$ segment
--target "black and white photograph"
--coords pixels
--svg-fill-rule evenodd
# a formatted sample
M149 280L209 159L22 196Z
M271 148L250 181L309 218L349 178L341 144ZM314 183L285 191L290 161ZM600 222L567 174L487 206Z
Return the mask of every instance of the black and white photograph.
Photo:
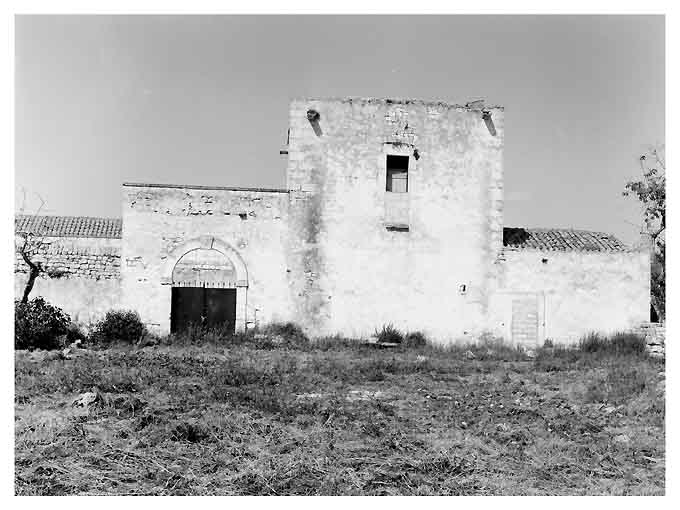
M8 198L7 266L13 298L13 345L7 338L9 458L13 470L6 492L18 496L666 496L666 68L666 12L609 13L350 13L96 12L90 12L14 12L6 17L12 26L11 123L13 211Z

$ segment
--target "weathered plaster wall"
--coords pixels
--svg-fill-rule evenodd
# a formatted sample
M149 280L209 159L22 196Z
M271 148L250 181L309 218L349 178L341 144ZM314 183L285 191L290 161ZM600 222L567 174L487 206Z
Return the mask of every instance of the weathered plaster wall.
M216 249L224 253L237 270L237 328L243 328L246 321L286 320L290 314L286 273L287 220L289 196L287 192L238 190L232 189L137 185L123 185L123 235L122 262L123 296L126 306L136 309L148 325L162 331L168 331L170 326L172 271L176 263L185 253L195 248Z
M105 238L81 238L49 237L44 240L44 246L36 260L43 262L48 270L56 270L62 273L58 278L39 277L36 281L30 297L42 296L51 303L60 307L76 321L85 324L96 321L108 311L120 307L120 258L121 240ZM15 299L21 299L28 276L28 269L20 256L16 254L15 263Z
M501 287L491 300L490 328L497 334L510 339L512 299L522 296L533 295L537 297L539 318L539 345L548 337L556 342L574 344L583 335L591 331L597 331L605 333L627 330L648 320L650 303L650 264L648 252L573 252L523 250L519 251L506 250L502 267Z
M173 270L181 257L195 249L218 250L230 261L227 265L208 255L205 264L218 266L215 279L227 274L237 290L237 328L272 321L295 321L314 336L335 333L366 338L388 322L404 330L421 330L436 341L472 340L487 331L509 338L534 332L537 343L547 338L570 343L589 330L609 331L634 327L649 317L649 256L641 253L550 252L502 250L504 111L497 107L485 109L430 102L363 99L296 100L291 103L287 190L254 190L231 188L137 184L123 185L123 241L102 239L72 241L82 247L55 253L55 262L65 269L69 278L38 282L36 290L67 310L97 314L119 305L137 310L148 325L162 332L169 331ZM386 193L386 155L409 156L408 193ZM512 303L519 296L515 309L526 318L512 329Z
M496 133L492 136L478 109L415 101L399 103L385 100L293 100L290 112L288 187L297 191L291 211L291 238L302 232L303 241L293 252L296 265L289 274L297 321L318 334L339 332L355 336L369 336L386 322L407 330L421 330L445 342L464 337L482 328L486 321L488 298L496 269L493 263L502 244L502 187L503 109L490 109ZM386 154L410 155L409 193L398 197L385 192ZM393 215L408 220L409 232L387 231ZM310 122L306 114L310 108L320 113L318 121ZM461 285L467 286L464 294L457 291Z

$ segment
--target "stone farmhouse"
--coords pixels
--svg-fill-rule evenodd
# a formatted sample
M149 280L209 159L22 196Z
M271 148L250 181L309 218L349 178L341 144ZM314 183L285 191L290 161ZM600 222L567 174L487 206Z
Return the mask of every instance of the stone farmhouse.
M35 231L45 236L44 261L64 273L60 278L40 278L33 292L58 305L82 323L94 320L111 308L136 309L148 325L159 332L179 331L194 322L212 325L226 323L237 331L274 321L294 321L314 336L339 334L366 338L387 323L407 331L421 331L437 342L470 341L489 333L523 345L541 345L545 339L572 343L588 331L609 332L633 327L650 319L650 257L647 249L628 247L610 234L570 229L503 227L503 176L504 108L476 102L460 105L414 100L362 99L294 99L291 104L287 147L280 152L288 157L285 189L251 189L230 187L126 183L122 186L122 218L17 216L16 231ZM21 296L27 268L17 258L16 294Z

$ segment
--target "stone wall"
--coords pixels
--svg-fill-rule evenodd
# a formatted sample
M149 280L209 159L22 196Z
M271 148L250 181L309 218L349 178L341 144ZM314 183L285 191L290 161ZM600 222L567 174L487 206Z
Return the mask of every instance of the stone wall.
M486 324L488 298L496 269L493 263L502 245L502 189L503 109L490 108L495 134L490 131L479 109L417 101L361 100L296 100L291 104L288 176L288 187L294 191L290 219L291 239L301 239L292 251L289 278L293 294L296 321L317 334L341 333L354 336L369 336L387 322L406 330L420 330L444 342L469 336ZM409 156L408 194L386 193L386 158L388 154ZM319 114L313 123L308 118L309 109Z
M626 330L648 319L650 303L650 275L649 256L647 252L590 252L570 251L506 250L501 266L499 291L492 297L491 327L494 333L508 339L513 338L512 329L513 316L512 302L532 296L536 298L536 310L539 316L536 343L541 344L548 338L558 343L574 344L585 334L592 331L607 333ZM514 320L521 320L523 316L516 314Z
M287 281L286 248L289 236L287 228L289 193L279 190L254 190L177 186L127 184L123 186L123 221L122 276L123 298L126 306L137 310L148 325L161 332L167 332L170 327L172 272L178 260L187 253L198 248L217 250L225 255L235 267L237 295L237 329L243 329L248 324L288 319L291 314Z
M120 239L98 238L77 238L49 237L44 240L35 260L42 262L49 272L56 271L66 278L85 278L98 280L107 279L118 279L120 275ZM28 273L28 268L20 254L15 251L15 273Z
M30 297L42 296L49 302L60 307L77 322L87 324L98 320L109 310L120 307L120 239L48 237L44 241L43 246L35 260L43 262L45 266L55 277L40 276L36 281ZM28 277L28 269L22 258L16 253L15 258L15 299L21 299Z
M665 323L657 323L645 322L631 329L631 332L644 338L646 342L649 353L653 356L665 356L665 336L666 332Z

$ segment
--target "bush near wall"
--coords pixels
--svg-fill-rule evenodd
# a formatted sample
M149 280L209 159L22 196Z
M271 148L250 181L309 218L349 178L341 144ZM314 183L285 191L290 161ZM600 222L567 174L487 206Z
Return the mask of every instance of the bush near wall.
M15 349L56 349L62 347L64 335L68 335L71 322L70 316L60 308L50 304L41 297L37 297L25 303L15 300Z
M136 311L128 310L112 310L106 313L105 317L96 323L90 335L90 341L97 344L108 344L115 341L119 341L127 343L134 343L140 340L146 333L146 328L139 315Z

